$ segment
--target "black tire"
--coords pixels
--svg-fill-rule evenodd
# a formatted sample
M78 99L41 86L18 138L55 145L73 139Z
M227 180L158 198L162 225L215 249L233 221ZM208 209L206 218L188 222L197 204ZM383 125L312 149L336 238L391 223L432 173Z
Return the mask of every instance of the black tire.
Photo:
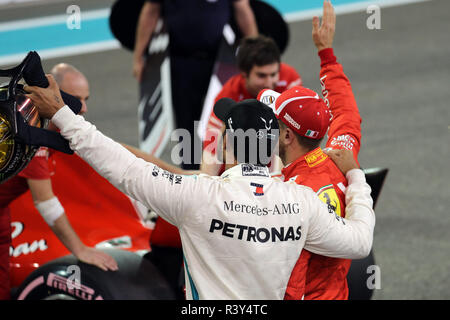
M352 260L351 266L347 275L347 279L349 291L349 300L370 300L373 294L374 289L370 289L367 283L371 274L369 271L369 266L375 265L375 261L373 252L372 250L367 258L356 260Z
M149 261L134 253L121 250L109 249L104 251L112 256L118 262L119 270L106 272L94 266L83 263L72 255L65 256L51 261L30 274L17 290L13 298L21 300L103 300L175 300L175 294L157 268ZM73 277L74 273L68 266L79 266L80 283L79 287L71 290L69 285L74 285Z

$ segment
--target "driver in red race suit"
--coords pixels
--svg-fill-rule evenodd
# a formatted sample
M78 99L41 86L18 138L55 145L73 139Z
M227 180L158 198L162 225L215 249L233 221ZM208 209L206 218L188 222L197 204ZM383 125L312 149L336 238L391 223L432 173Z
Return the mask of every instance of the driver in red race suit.
M311 187L325 203L339 215L345 218L345 196L344 192L347 185L347 180L319 146L328 127L327 121L318 124L312 114L308 114L308 104L315 99L306 99L304 91L300 88L293 88L276 97L276 106L284 106L283 113L277 118L285 125L280 125L280 156L286 165L282 170L285 181L293 180L299 184ZM321 62L320 78L324 100L331 111L333 117L328 130L327 149L343 149L352 150L355 161L360 150L361 130L361 119L349 80L345 75L342 67L337 61L332 48L335 24L335 15L331 3L324 2L324 12L321 27L317 16L313 20L313 37ZM285 295L285 299L325 300L347 300L348 296L347 274L352 260L325 257L303 250L292 272ZM272 93L267 90L260 94L259 100ZM296 111L301 106L305 110L301 113Z

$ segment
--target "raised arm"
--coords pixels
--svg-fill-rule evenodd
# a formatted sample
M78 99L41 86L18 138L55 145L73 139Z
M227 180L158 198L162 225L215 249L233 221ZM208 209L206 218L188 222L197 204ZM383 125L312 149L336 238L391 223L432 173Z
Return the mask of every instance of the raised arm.
M156 27L158 20L160 16L161 6L159 3L149 2L145 2L142 8L137 25L136 36L133 58L133 74L139 83L142 78L142 74L145 64L145 60L144 56L145 50Z
M75 151L100 174L120 190L155 211L167 221L178 226L182 223L183 219L194 206L198 189L197 176L181 176L163 170L151 163L136 157L120 144L105 136L93 125L80 116L76 116L64 103L59 95L59 89L52 76L47 76L50 84L47 89L25 86L26 91L32 93L27 95L34 103L42 117L50 118L61 131L61 135L69 141L71 149Z
M156 165L162 169L176 174L183 175L191 175L200 174L201 172L197 170L185 170L174 165L172 165L156 157L137 148L126 144L125 143L121 143L126 149L132 153L137 157L142 159L148 162L150 162Z
M233 2L234 12L235 17L238 25L244 37L249 36L258 36L258 30L254 14L248 0L237 0Z
M326 1L324 3L322 22L320 23L318 16L313 18L313 27L312 34L313 40L317 48L321 63L320 80L324 100L330 108L333 116L328 133L328 138L326 147L336 149L343 149L352 150L356 160L360 149L361 133L361 119L350 82L343 70L342 65L337 62L332 46L335 32L336 20L336 16L333 8L330 2Z

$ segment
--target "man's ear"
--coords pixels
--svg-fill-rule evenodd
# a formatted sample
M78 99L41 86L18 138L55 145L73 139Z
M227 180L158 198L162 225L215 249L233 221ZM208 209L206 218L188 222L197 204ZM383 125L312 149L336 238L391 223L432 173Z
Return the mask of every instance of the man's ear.
M280 134L283 140L285 145L289 145L296 139L295 136L294 132L289 128L283 129L285 130L280 131Z

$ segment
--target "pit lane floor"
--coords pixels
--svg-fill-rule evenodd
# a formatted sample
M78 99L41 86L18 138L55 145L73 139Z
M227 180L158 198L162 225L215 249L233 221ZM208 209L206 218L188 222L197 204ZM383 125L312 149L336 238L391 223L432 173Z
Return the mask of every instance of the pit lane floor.
M381 30L369 30L365 24L369 14L363 12L340 15L337 19L337 32L334 44L336 54L351 81L363 120L362 128L363 140L359 159L363 167L388 167L390 171L376 208L377 220L374 243L375 260L381 271L381 289L375 291L373 299L450 299L450 242L448 202L450 198L449 172L450 138L449 76L450 62L449 22L447 14L450 10L450 2L441 0L381 9ZM87 118L108 136L129 144L137 145L137 123L138 88L131 74L132 53L121 49L44 61L44 69L49 70L55 63L63 61L77 66L90 79L91 89ZM319 62L311 37L311 21L290 22L290 46L282 59L296 68L302 76L304 85L318 91L321 87L318 80ZM35 14L54 13L56 4L36 9ZM83 1L93 8L100 8L113 1ZM163 158L170 159L169 148Z

